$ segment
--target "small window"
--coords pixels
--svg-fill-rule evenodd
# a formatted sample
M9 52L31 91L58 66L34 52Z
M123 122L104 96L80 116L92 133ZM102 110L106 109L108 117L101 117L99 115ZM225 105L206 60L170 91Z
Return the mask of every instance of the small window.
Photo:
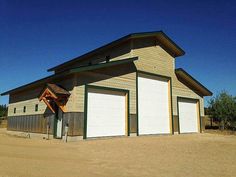
M16 108L14 108L14 115L16 112Z
M23 111L25 114L26 110L26 106L23 107Z
M39 111L38 110L38 104L36 104L35 107L35 112Z

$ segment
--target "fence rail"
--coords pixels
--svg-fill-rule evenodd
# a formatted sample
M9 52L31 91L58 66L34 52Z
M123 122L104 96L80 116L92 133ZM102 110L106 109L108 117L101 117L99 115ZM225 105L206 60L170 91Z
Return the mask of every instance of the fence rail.
M7 118L7 116L3 116L5 117L0 117L0 120L6 120Z

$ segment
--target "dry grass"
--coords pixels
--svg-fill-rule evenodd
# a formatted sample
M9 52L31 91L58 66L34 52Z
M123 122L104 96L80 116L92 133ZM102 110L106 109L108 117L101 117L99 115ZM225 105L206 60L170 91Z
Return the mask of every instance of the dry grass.
M18 138L5 135L3 131L0 134L0 157L1 161L0 170L0 176L5 177L75 177L79 176L84 177L90 176L115 177L151 176L168 177L174 176L183 177L198 177L202 176L207 177L224 177L235 176L236 172L235 160L236 158L236 136L227 136L212 134L197 134L166 136L152 136L108 139L90 140L76 142L67 144L56 140L42 140Z
M220 130L216 129L218 130L210 129L205 130L206 133L216 134L225 135L236 135L236 131L228 130Z

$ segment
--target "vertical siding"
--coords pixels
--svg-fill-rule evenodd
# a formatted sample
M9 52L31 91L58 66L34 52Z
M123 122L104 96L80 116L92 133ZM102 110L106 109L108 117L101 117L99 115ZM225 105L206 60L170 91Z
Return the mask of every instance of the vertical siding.
M8 117L8 124L7 128L8 130L17 131L29 132L36 133L47 133L47 123L50 126L49 131L50 134L53 134L54 122L54 116L53 114L45 116L41 114L37 114L39 115L30 115L12 116Z

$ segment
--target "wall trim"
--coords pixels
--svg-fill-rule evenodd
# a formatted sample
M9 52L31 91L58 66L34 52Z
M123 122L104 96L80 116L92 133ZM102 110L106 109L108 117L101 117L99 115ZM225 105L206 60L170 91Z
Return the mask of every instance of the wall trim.
M137 136L139 136L139 116L138 112L139 114L138 109L138 72L136 72L136 114L137 128L136 127L137 131L136 129L137 133L136 131Z
M155 76L167 79L168 80L172 78L169 76L158 74L144 71L141 70L137 70L137 73L144 74L152 76Z
M172 88L173 88L172 85L172 79L170 76L170 90L171 104L171 109L172 123L172 133L174 136L174 121L173 108L173 101Z
M166 79L166 80L171 83L169 84L168 82L168 86L170 90L170 99L169 97L170 105L169 104L171 111L170 119L171 123L170 130L170 134L174 134L174 124L173 107L173 102L172 87L173 89L172 84L172 78L169 76L157 74L144 71L138 70L137 69L136 76L136 106L137 122L137 136L139 136L138 121L138 76L139 72L141 74L152 76L156 76L157 77Z
M178 131L180 135L180 128L179 113L179 101L180 99L184 99L189 100L196 101L198 105L198 114L199 128L199 133L202 133L201 117L200 106L201 108L200 103L200 99L195 98L191 98L187 97L177 96L177 112L178 116L177 114L178 118Z
M83 131L84 129L83 135L83 139L86 139L87 137L87 109L88 99L87 101L88 97L88 88L86 87L88 87L86 83L85 85L84 100L84 127Z
M130 136L130 95L130 91L125 89L123 89L112 87L108 87L93 85L89 85L85 84L84 107L84 128L83 139L87 139L87 119L88 103L88 89L92 89L103 90L113 91L122 92L126 94L127 98L127 123L126 121L127 127L127 136Z

